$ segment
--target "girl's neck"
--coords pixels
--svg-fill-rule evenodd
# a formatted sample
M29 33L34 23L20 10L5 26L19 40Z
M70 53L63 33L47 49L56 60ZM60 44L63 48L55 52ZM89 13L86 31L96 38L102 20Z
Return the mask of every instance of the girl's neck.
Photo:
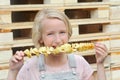
M63 53L64 54L60 53L62 54L54 55L50 55L45 57L45 61L47 65L55 67L65 65L66 64L68 60L67 59L67 55Z

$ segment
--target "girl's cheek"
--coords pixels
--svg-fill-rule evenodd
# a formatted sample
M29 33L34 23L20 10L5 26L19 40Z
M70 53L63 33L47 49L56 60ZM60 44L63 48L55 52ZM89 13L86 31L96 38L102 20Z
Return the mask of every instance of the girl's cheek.
M54 41L55 39L55 37L53 36L49 36L48 39L50 41Z
M68 36L65 36L61 39L65 42L68 42L69 38L68 40Z

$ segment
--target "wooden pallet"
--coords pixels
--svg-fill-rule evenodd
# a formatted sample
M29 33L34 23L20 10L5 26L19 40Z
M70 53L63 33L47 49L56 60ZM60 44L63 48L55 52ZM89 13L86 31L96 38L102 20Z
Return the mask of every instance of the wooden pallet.
M85 16L85 18L82 18L82 19L78 17L77 18L75 17L71 18L70 21L72 24L73 30L73 34L70 40L70 42L81 42L83 41L100 42L105 44L109 50L109 53L118 52L120 51L120 47L119 44L120 40L120 36L119 29L116 29L119 31L111 31L111 32L107 29L107 31L100 33L83 34L79 34L79 26L82 25L101 24L103 25L103 28L114 27L119 27L120 23L119 11L120 1L118 0L103 0L103 2L92 2L80 3L75 0L60 0L58 4L57 2L56 5L54 0L46 0L48 4L40 4L18 5L10 5L10 0L5 0L7 1L2 0L2 1L0 4L0 30L8 29L13 30L18 30L31 29L33 24L33 21L21 22L12 22L12 19L11 14L14 12L24 12L24 13L32 11L32 12L36 12L44 8L54 8L62 11L65 12L66 10L71 11L74 13L75 10L79 11L80 10L84 10L89 12L90 16L86 18L86 13L83 17ZM7 51L12 49L11 48L23 47L30 46L34 46L30 37L26 38L19 37L22 39L18 39L14 38L13 40L13 36L14 32L9 31L9 32L5 33L0 33L2 36L2 34L5 36L9 33L8 36L10 36L5 38L9 40L7 42L0 38L0 40L2 43L0 42L0 54L2 51L2 56L6 57L6 59L1 58L0 57L0 61L2 59L2 63L1 64L0 62L0 80L2 79L3 80L6 78L6 77L7 76L2 74L7 74L8 66L8 58L10 58L11 55L9 53L3 54L2 50L3 51ZM105 63L105 68L107 68L108 73L110 73L109 70L110 66L111 68L112 80L113 79L118 80L120 79L118 74L119 74L120 71L115 69L117 68L118 70L119 65L119 56L115 55L111 55L111 61L110 59L107 65ZM95 55L94 50L89 50L91 51L81 52L80 55L87 56ZM96 72L96 65L92 64L91 65ZM111 74L107 74L108 78L107 80L110 80L110 75ZM114 13L117 13L117 15L114 15ZM25 34L28 36L26 33L22 33ZM3 64L7 64L7 66L5 65ZM76 15L78 14L73 14ZM53 5L54 3L54 7ZM6 56L7 54L7 58ZM9 54L10 56L8 56ZM118 60L115 60L116 59ZM1 65L2 64L2 66Z
M115 65L111 65L111 72L112 80L119 80L120 78L119 73L120 75L120 64L118 65L119 64Z

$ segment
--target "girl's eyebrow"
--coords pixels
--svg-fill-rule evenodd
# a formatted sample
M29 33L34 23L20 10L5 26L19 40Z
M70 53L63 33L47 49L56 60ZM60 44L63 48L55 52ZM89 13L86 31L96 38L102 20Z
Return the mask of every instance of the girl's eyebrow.
M53 32L55 31L51 30L47 30L46 32L48 33Z

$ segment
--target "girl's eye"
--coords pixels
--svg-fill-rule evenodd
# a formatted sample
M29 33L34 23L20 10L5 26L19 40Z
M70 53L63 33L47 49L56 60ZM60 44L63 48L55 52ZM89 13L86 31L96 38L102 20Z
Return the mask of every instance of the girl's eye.
M46 35L52 35L54 33L49 33Z
M67 32L64 31L59 32L63 34Z

